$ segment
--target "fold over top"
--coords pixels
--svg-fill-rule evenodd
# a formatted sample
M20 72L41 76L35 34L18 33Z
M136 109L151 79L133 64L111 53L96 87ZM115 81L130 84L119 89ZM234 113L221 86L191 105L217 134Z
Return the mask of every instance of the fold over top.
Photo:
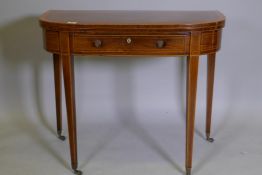
M144 28L159 28L191 30L204 30L208 28L223 28L225 23L225 16L218 11L115 11L93 10L89 11L79 10L50 10L41 15L40 19L40 23L42 27L47 28L57 28L67 30L81 28L81 29L108 28L130 28L128 29L137 28L139 29Z

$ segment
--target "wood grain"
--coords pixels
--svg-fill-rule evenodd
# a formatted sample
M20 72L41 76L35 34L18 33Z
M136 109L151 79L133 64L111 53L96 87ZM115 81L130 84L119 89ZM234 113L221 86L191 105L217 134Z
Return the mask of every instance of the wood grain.
M207 139L210 138L211 124L212 108L213 94L214 82L215 68L215 64L216 54L214 53L210 54L209 53L207 60L207 96L206 113L206 135Z
M73 41L73 47L72 52L75 54L100 54L106 55L110 54L125 55L129 54L136 55L164 55L162 54L169 55L184 55L188 53L189 47L189 37L185 35L160 36L141 36L119 35L109 36L99 35L93 36L82 34L74 34ZM162 48L157 48L157 41L162 40L165 42L165 46ZM101 47L98 48L94 46L94 42L99 39L102 43ZM131 43L127 43L127 39L131 39Z
M60 136L62 131L62 104L61 102L62 98L61 91L62 73L62 60L58 54L53 54L54 73L54 76L55 92L56 110L57 124L57 132L58 136Z
M224 25L225 18L223 14L218 11L120 11L92 10L87 11L71 10L73 11L65 10L67 11L59 10L51 10L43 14L40 18L40 24L45 28L49 27L69 30L73 28L73 30L90 29L94 28L96 29L108 29L115 28L113 29L122 28L120 29L133 28L131 29L140 28L148 29L158 28L173 29L178 30L182 28L184 30L201 30L207 28L222 28Z
M192 168L192 161L193 147L194 131L195 115L196 99L197 85L198 71L198 67L199 57L197 56L188 56L187 59L187 96L186 115L186 165L185 163L187 171L188 170Z
M61 32L60 35L60 41L61 51L60 55L62 60L63 66L64 83L65 91L67 113L68 127L69 136L69 140L71 159L71 163L72 169L76 170L78 165L77 154L77 132L76 119L75 98L74 77L74 59L71 53L70 52L71 48L70 35L68 32Z

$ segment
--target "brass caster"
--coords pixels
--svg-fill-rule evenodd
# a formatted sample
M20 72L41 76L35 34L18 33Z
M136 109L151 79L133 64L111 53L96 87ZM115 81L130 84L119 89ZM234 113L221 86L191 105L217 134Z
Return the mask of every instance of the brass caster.
M62 131L59 131L57 132L58 136L57 136L60 140L64 141L66 138L66 137L62 135Z
M191 175L191 168L186 168L186 175Z
M206 140L211 143L215 142L214 141L214 139L209 137L207 137Z
M73 170L73 173L77 175L82 175L83 174L82 171L78 170L74 169L76 170Z
M67 138L66 137L62 135L58 135L58 138L63 141Z

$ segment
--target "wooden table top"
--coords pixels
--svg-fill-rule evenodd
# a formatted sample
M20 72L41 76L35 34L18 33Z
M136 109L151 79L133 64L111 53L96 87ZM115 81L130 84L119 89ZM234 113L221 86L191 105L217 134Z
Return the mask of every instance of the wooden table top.
M70 26L70 28L74 27L99 28L115 27L142 28L156 27L167 28L182 28L190 30L196 28L200 30L207 27L216 27L220 28L224 27L225 19L224 15L218 11L115 11L105 10L107 11L95 10L88 11L78 10L51 10L44 13L40 18L40 23L42 27L55 26L65 27Z

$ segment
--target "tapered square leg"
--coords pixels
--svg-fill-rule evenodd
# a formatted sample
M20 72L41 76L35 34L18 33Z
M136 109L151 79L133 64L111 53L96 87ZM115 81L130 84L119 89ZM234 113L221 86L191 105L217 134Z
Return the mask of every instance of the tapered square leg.
M62 71L62 61L60 57L61 56L57 54L53 54L53 59L54 71L54 75L55 93L56 110L57 126L57 134L59 139L63 141L65 140L65 136L62 135L62 111L61 94L61 89Z
M213 92L214 82L215 66L215 62L216 54L214 53L210 54L209 53L207 60L207 92L206 113L206 137L207 141L212 142L214 141L214 139L210 137L211 125L212 108Z
M198 67L199 57L197 56L188 56L187 59L187 87L186 116L186 170L187 175L191 175L192 161L193 147L194 129L195 115L196 99L197 87Z
M77 169L78 164L77 151L77 137L76 118L75 99L74 80L74 63L73 65L74 60L73 56L69 55L62 55L63 65L64 81L65 91L66 101L67 113L68 123L69 141L70 147L71 161L71 165L73 170L75 174L80 175L83 173Z

